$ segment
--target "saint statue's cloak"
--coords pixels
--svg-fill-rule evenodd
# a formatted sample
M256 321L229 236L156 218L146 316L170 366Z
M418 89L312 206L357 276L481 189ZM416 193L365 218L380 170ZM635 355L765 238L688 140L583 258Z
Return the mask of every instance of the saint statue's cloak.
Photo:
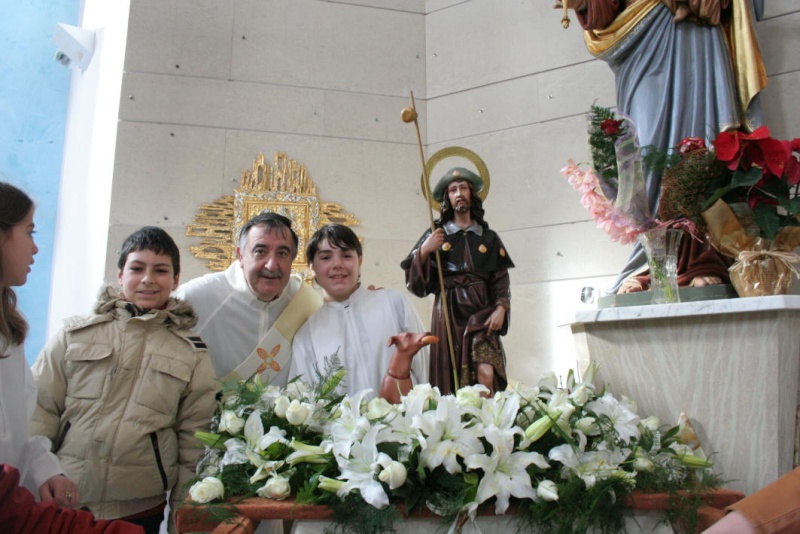
M411 292L420 297L435 294L430 331L439 338L439 343L431 345L430 363L430 382L439 388L442 394L454 393L459 387L477 384L477 363L490 363L494 368L494 391L502 391L507 385L505 356L499 336L507 333L510 317L510 284L508 270L514 266L500 238L495 232L476 223L465 231L451 222L445 224L445 241L440 250L444 283L444 297L440 289L435 254L431 254L425 263L421 262L418 254L419 248L431 232L427 230L401 265L406 274L406 285ZM507 310L501 331L488 335L484 323L499 304ZM451 326L458 379L455 385L450 356L442 298L446 299Z

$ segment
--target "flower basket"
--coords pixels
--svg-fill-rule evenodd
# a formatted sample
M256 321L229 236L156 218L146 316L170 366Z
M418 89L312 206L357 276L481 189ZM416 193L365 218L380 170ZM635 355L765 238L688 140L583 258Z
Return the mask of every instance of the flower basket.
M800 256L793 252L800 244L800 226L783 227L772 241L748 230L747 216L743 214L739 216L723 200L719 200L703 213L712 242L717 249L736 260L729 270L732 284L740 297L777 295L788 293L792 278L798 274L794 264L800 261Z

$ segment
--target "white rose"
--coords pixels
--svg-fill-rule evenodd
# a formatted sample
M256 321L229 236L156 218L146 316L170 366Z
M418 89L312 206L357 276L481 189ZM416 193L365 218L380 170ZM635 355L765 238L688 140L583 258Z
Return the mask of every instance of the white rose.
M290 424L299 426L305 424L310 418L313 412L313 406L308 403L292 400L289 405L286 411L286 419Z
M637 456L633 462L633 467L635 471L642 472L646 472L650 471L654 468L654 464L649 458L642 456Z
M268 479L266 483L261 489L257 490L257 494L261 497L277 500L282 500L286 498L290 495L291 491L289 480L282 476L273 476Z
M460 407L470 407L481 408L483 401L482 392L489 392L487 387L480 385L475 386L469 386L459 389L456 393L456 399Z
M213 477L206 477L196 483L190 488L189 493L192 500L198 503L207 503L213 500L223 498L224 494L224 485L220 479Z
M236 434L241 431L245 424L245 420L234 412L230 410L226 410L221 413L219 427L219 431L223 432L227 432L231 434Z
M388 415L393 410L393 405L383 398L381 397L375 397L368 402L367 409L367 418L372 421L382 419Z
M286 418L286 412L291 402L289 398L285 396L279 396L275 402L274 411L275 415L281 418Z
M540 482L537 487L537 496L546 501L556 501L559 499L557 486L553 481L545 479Z
M405 483L407 476L407 469L401 462L393 461L379 473L378 477L381 482L387 483L392 490L400 487Z
M588 400L593 392L591 388L590 388L585 385L581 384L570 394L570 398L576 405L581 406L585 405Z

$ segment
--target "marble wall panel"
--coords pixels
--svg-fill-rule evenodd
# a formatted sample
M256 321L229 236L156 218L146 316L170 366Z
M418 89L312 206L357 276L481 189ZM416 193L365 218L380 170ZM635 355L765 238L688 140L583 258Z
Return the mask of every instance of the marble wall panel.
M593 103L606 107L616 107L616 95L614 75L606 63L599 60L592 60L588 52L584 50L587 61L544 72L538 75L539 82L536 97L541 121L548 121L575 114L584 115Z
M800 84L800 69L786 74L770 76L768 86L763 92L762 101L765 119L765 124L769 126L772 136L781 139L793 139L800 136L800 101L797 97L797 88Z
M366 7L370 7L423 14L425 13L426 0L392 0L391 4L383 0L325 0L326 2Z
M795 5L795 12L760 21L756 26L759 39L759 43L768 75L772 76L800 70L800 54L798 54L798 47L787 46L797 34L800 27L800 9Z
M764 17L769 18L791 13L797 13L800 9L800 5L794 0L770 0L764 2Z
M561 14L546 2L471 0L432 12L426 17L428 94L431 98L540 72L588 60L577 23L566 32L560 25Z
M580 289L585 286L603 287L611 285L612 279L605 277L585 278L530 284L517 284L512 270L511 326L503 341L507 359L508 374L510 379L532 386L548 373L552 371L563 381L570 369L577 369L577 354L568 324L574 321L575 311L592 305L583 304L580 300Z
M427 104L428 144L444 144L467 137L515 128L539 122L538 101L538 75L530 75L501 83L478 87L442 97L429 99Z
M165 3L160 0L138 0L130 2L129 31L126 49L125 72L142 72L225 79L230 78L231 46L235 0L183 0Z
M222 193L221 182L225 144L224 131L218 129L146 123L121 122L118 129L117 148L112 196L111 225L135 225L184 226L192 220L196 207L203 203L212 201Z
M399 118L402 109L410 105L410 96L382 96L335 92L262 84L160 75L131 73L124 75L120 113L123 120L198 125L222 128L364 139L372 141L417 142L413 128ZM425 109L420 105L420 113Z
M410 87L424 96L425 47L424 16L416 13L310 0L239 0L236 5L231 73L232 79L300 87L329 89L371 94L404 95Z

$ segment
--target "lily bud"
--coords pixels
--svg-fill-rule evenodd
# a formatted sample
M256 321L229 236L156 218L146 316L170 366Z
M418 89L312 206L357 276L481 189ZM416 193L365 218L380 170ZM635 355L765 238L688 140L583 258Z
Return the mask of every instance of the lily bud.
M557 485L553 481L545 479L540 482L537 487L537 496L546 501L557 501L559 498Z
M552 427L554 423L554 420L560 416L560 412L557 412L551 416L547 415L543 416L529 426L525 431L525 435L531 442L535 442L542 438Z

